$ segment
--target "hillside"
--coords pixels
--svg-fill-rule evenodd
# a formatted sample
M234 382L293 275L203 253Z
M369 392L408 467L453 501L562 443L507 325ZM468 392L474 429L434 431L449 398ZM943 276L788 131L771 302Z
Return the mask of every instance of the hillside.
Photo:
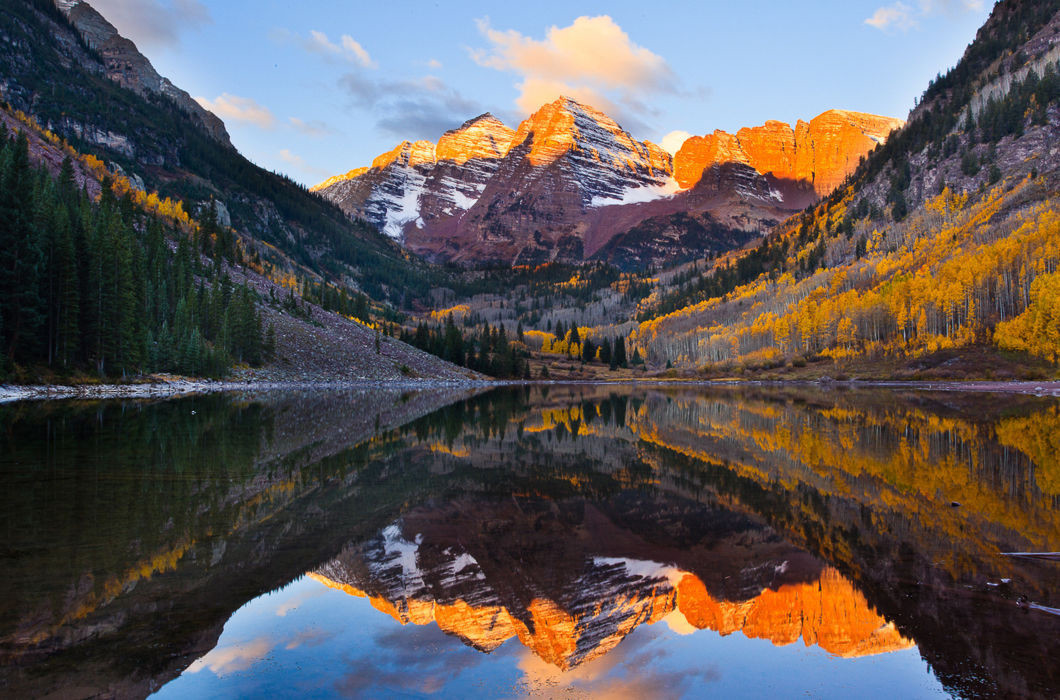
M156 73L148 60L86 3L63 1L56 6L46 0L12 0L0 6L0 42L19 49L0 52L0 96L9 105L28 114L83 153L92 154L160 196L182 201L190 215L210 201L220 202L223 221L230 223L252 251L279 272L296 272L299 276L347 282L376 299L401 301L428 291L427 268L407 259L403 251L364 222L350 221L341 211L285 177L260 169L231 147L221 121L189 99L187 94Z
M39 383L82 378L125 377L161 372L214 377L236 374L241 379L297 382L427 378L464 380L478 376L382 334L382 324L365 325L371 319L366 298L325 287L295 289L293 276L277 280L250 262L242 241L218 224L213 208L192 221L178 202L134 189L129 180L108 170L97 158L81 154L24 115L0 110L0 300L0 379Z
M716 371L779 369L819 361L859 375L876 376L881 371L908 376L954 375L1039 376L1060 353L1060 334L1056 329L1060 251L1060 155L1056 148L1060 135L1060 2L1001 1L955 68L932 82L906 125L862 163L852 176L822 203L781 224L754 250L710 266L680 289L645 300L632 342L652 364Z

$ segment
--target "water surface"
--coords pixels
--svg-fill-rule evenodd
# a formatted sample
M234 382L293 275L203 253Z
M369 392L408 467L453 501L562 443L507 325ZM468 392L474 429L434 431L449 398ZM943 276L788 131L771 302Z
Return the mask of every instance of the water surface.
M0 523L5 573L0 578L0 691L17 696L296 697L478 696L773 697L1052 697L1060 693L1060 561L1005 553L1060 551L1060 409L1054 399L873 390L575 386L512 387L483 394L385 391L210 396L170 401L24 403L0 407Z

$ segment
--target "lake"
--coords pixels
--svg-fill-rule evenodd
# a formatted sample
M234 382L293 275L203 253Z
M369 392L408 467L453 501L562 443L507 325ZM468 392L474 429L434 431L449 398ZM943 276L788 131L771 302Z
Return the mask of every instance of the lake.
M11 697L596 697L1058 697L1060 687L1060 558L1038 555L1060 551L1060 402L1053 398L835 386L537 385L480 391L452 387L220 394L170 400L20 402L0 406L0 694Z

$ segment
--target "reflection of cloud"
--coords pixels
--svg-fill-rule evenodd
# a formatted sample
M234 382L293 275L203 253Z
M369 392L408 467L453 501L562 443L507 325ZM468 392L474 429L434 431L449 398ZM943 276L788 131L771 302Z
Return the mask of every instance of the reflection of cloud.
M304 645L311 648L320 646L330 641L335 637L335 633L317 629L305 629L300 632L285 645L285 649L290 650L297 648Z
M652 643L652 636L645 634L632 634L608 654L567 671L562 671L542 660L527 649L521 653L518 667L524 674L522 682L525 694L533 696L587 695L596 698L673 698L685 696L691 687L718 680L721 675L714 665L702 664L685 672L655 671L649 670L661 667L668 653Z
M132 40L140 47L161 46L172 46L178 43L180 33L212 22L209 10L198 0L92 0L90 4L118 29L121 34Z
M248 669L263 658L274 646L273 642L267 637L259 637L251 641L227 647L216 647L202 657L193 662L187 669L187 673L196 673L204 668L209 668L215 675L219 676Z
M276 122L275 118L269 110L251 98L237 96L228 93L224 93L212 101L204 97L194 98L200 105L223 119L252 124L265 129L270 129L274 127Z
M682 612L676 608L663 619L669 629L679 635L684 636L692 634L700 630L688 622L686 618Z
M479 105L448 86L440 78L429 76L417 79L399 80L373 79L360 72L351 72L340 78L340 85L349 96L356 107L373 110L378 116L377 127L406 139L435 139L445 131L460 125L468 118L480 112Z
M920 0L915 8L900 1L887 6L878 7L870 18L864 19L864 23L882 31L896 29L904 32L919 25L919 19L933 14L942 13L950 15L960 12L979 10L983 5L983 0Z
M350 659L349 671L338 684L337 689L344 696L360 697L372 689L378 694L400 690L409 693L425 694L439 692L447 682L467 669L496 661L491 655L483 654L469 647L453 645L437 627L395 627L373 639L378 651L369 658ZM424 653L425 648L439 653Z
M544 39L533 39L513 30L501 31L491 27L488 19L478 20L479 30L490 43L490 49L471 50L471 57L480 65L498 70L513 72L520 76L518 106L526 114L562 95L581 100L606 111L614 111L628 120L636 114L645 114L649 108L634 96L655 93L676 93L676 76L662 57L632 42L628 34L608 15L594 17L580 16L569 27L550 27Z
M326 589L318 588L314 587L296 596L291 597L278 606L276 612L277 616L284 617L291 611L296 609L306 601L325 595L327 593ZM285 149L281 152L281 156L286 160L283 153L291 153ZM293 156L303 163L305 161L297 156Z

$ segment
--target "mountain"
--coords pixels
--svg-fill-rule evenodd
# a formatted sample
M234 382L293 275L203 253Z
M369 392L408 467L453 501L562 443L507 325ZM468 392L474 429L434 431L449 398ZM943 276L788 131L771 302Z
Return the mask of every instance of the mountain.
M632 344L657 367L668 363L711 372L740 367L780 373L815 361L815 374L854 373L866 377L950 377L1039 378L1055 374L1058 357L1056 313L1060 299L1060 151L1060 1L1005 0L998 3L957 65L931 82L905 124L862 161L850 178L820 203L777 226L757 248L706 269L643 314ZM785 151L779 171L800 165ZM712 147L735 146L732 139L717 138ZM700 149L709 160L711 143L700 142Z
M363 217L411 250L430 259L468 264L489 263L532 264L552 260L572 262L601 258L627 267L671 261L713 248L728 250L815 200L849 174L861 156L884 139L896 120L850 112L829 111L807 124L799 122L799 140L788 126L790 145L772 122L759 129L741 131L743 150L734 136L724 154L695 137L673 158L653 142L640 142L605 114L589 106L564 97L542 107L512 131L488 112L443 135L436 145L429 141L403 142L370 165L327 180L314 188L352 216ZM665 218L675 215L694 219L675 224ZM789 166L782 163L785 149L791 153ZM706 141L723 139L720 131Z
M193 215L212 202L224 223L230 223L249 251L277 272L315 279L340 279L378 299L403 300L425 294L429 288L427 267L407 259L403 250L370 226L351 220L334 206L285 177L257 167L232 148L222 121L156 72L148 60L89 4L76 0L11 0L0 5L0 43L19 49L0 52L0 95L12 109L24 112L80 152L98 157L111 171L122 173L148 190L184 203L184 209Z
M339 209L286 178L254 166L231 147L223 123L166 80L104 18L84 2L17 0L0 5L0 42L19 49L0 53L0 163L1 187L0 267L12 273L0 275L0 376L24 383L55 381L55 375L135 376L161 372L195 376L223 376L240 364L240 378L281 381L437 378L465 379L474 375L384 334L397 316L386 304L423 298L440 275L364 223L351 222Z

